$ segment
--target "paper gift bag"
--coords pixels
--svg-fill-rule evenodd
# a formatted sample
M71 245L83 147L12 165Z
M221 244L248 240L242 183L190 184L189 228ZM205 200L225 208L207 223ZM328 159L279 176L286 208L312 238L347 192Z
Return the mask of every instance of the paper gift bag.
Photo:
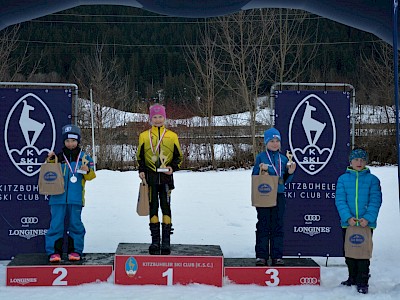
M56 155L55 163L49 163L47 159L41 166L40 170L38 183L39 189L39 194L46 195L56 195L64 193L64 179L61 168L61 164L57 162L59 161Z
M144 178L140 184L137 205L137 214L140 216L148 216L150 212L149 211L149 188L147 183L145 179Z
M273 207L277 205L276 201L277 197L278 184L279 176L272 176L265 172L260 171L260 175L252 175L252 190L251 194L252 206L259 207Z
M353 258L358 259L370 259L372 256L372 248L373 248L371 227L367 227L355 226L349 226L346 230L345 240L344 247L345 253L345 257Z

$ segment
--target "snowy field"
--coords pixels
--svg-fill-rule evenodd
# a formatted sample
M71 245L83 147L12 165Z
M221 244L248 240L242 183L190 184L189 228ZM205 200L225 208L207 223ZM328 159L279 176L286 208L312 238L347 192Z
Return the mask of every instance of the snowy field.
M383 194L383 203L378 220L378 226L374 234L374 250L371 265L370 294L360 295L354 288L340 286L340 281L347 279L347 269L342 258L330 258L326 267L324 258L313 258L321 267L321 286L266 287L247 285L238 285L226 283L222 288L195 284L186 286L129 286L114 285L111 277L107 283L95 283L72 287L6 287L5 278L7 261L0 261L0 299L44 300L49 299L130 299L162 300L173 299L233 299L237 300L248 299L305 299L309 300L350 299L400 299L400 234L398 226L400 220L397 175L397 167L371 167L371 171L381 179ZM181 171L175 174L176 188L172 194L172 218L175 230L172 239L172 244L197 244L220 245L225 257L254 257L256 211L250 204L250 170L191 172ZM115 252L119 243L149 243L150 239L147 217L139 217L135 211L139 179L136 172L122 172L102 170L97 172L97 179L87 183L86 207L83 212L83 219L87 231L85 249L85 253L104 253Z

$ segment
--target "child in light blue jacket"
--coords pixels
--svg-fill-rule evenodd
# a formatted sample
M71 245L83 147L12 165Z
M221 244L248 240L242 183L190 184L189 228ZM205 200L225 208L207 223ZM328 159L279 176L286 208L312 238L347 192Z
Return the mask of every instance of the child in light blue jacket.
M341 221L341 225L343 229L343 234L345 237L346 229L350 226L356 226L369 227L374 230L377 225L377 219L382 200L381 188L379 179L374 175L370 173L370 171L366 166L368 159L368 154L363 148L356 148L351 153L349 157L350 164L345 173L338 178L336 189L336 197L335 202ZM345 260L348 267L349 276L347 280L340 283L347 286L356 285L358 292L364 294L368 293L368 287L370 259L358 259L346 257Z
M256 257L256 266L266 266L270 256L271 256L273 266L280 266L284 265L283 254L283 247L284 239L283 222L286 205L286 199L284 194L285 188L284 184L291 181L296 167L295 163L288 164L288 158L280 153L281 143L281 136L279 131L273 127L264 132L264 143L267 149L257 155L253 170L251 175L259 175L260 169L267 172L270 175L279 176L277 196L277 205L273 207L256 207L257 212L256 237L256 243L255 247Z
M85 183L95 178L94 163L91 157L82 150L79 146L81 135L80 128L74 125L67 125L62 128L62 137L64 142L64 146L61 152L57 154L50 152L47 157L50 159L57 155L58 161L61 165L62 172L64 177L64 193L50 196L49 203L51 215L50 227L47 232L45 238L45 247L51 263L57 263L62 260L64 236L67 232L68 244L68 248L67 252L69 261L79 261L82 255L84 246L85 227L81 219L81 213L85 203Z

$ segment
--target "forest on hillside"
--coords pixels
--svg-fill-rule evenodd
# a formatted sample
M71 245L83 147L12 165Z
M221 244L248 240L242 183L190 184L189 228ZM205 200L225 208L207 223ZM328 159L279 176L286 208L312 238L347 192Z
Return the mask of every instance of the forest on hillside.
M11 59L17 59L27 55L25 63L19 73L28 80L29 75L34 82L36 78L47 81L76 82L77 70L84 57L93 55L99 45L103 46L103 56L109 60L117 57L120 76L129 76L129 83L134 97L149 98L158 96L157 91L163 89L165 98L180 103L185 95L185 87L191 85L187 70L189 65L185 58L185 49L190 45L199 45L199 33L207 22L211 23L217 18L203 19L194 19L160 16L147 11L131 7L102 5L78 7L22 23L19 29L18 39L15 50L11 54ZM317 47L316 52L299 82L342 82L351 83L358 90L363 89L363 76L360 72L361 53L371 53L373 45L379 42L378 38L370 34L312 14L306 14L302 22L309 31L307 41L302 50L305 57L313 47ZM289 18L294 16L293 10L285 10L290 12ZM252 18L251 22L258 23L258 18ZM264 86L270 86L272 82L264 82ZM35 68L35 77L30 73ZM298 60L299 64L306 62Z

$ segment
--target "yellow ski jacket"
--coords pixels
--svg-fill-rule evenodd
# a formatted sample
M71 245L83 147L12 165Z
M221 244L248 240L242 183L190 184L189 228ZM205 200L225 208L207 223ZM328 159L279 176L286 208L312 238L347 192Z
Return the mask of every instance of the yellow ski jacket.
M157 170L161 165L160 154L162 159L165 159L165 166L171 166L174 172L180 169L180 166L183 158L177 134L170 130L165 128L165 126L160 127L152 126L152 128L141 133L139 137L139 144L136 156L139 166L139 172L145 172L147 181L149 185L160 184L169 184L171 189L173 188L173 176L158 172Z

